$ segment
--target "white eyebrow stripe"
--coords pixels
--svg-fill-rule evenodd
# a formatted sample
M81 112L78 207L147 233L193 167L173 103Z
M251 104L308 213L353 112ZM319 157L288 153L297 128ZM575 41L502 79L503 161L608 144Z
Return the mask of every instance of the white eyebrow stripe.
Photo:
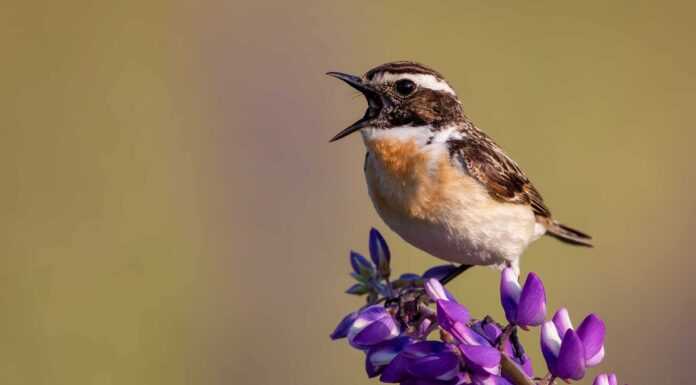
M372 82L379 83L385 83L394 82L401 79L408 79L413 81L420 87L438 91L443 91L456 96L456 94L452 88L445 82L432 75L426 74L416 74L396 73L384 72L375 76L372 80Z

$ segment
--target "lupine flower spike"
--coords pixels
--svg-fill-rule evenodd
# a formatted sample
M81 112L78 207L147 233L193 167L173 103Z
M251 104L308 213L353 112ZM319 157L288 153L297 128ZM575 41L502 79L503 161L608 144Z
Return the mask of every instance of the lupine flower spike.
M355 252L350 253L351 276L358 282L347 291L352 295L366 295L367 303L358 310L347 314L329 336L333 339L347 338L351 346L365 353L365 370L369 377L379 377L381 382L405 385L517 385L534 383L531 361L517 342L505 343L512 337L517 326L524 329L541 325L541 349L549 371L544 383L552 383L556 379L567 381L583 379L586 368L599 364L604 356L605 327L601 319L592 313L586 317L577 329L573 328L567 310L561 307L551 321L544 322L546 315L546 294L541 279L530 272L522 286L519 282L519 276L511 269L504 269L501 275L500 293L502 306L509 325L505 328L487 316L482 320L473 319L467 307L456 299L439 280L457 268L451 265L437 266L427 270L422 275L407 273L390 282L391 256L387 244L377 230L371 229L369 240L370 260ZM618 385L615 375L600 374L595 379L593 385ZM440 340L433 340L430 336L439 330Z

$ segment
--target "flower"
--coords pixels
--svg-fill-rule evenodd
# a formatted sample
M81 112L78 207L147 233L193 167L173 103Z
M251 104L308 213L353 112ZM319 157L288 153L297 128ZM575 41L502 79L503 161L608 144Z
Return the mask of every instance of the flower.
M425 288L431 299L437 303L437 321L444 330L450 331L455 322L460 322L464 324L468 323L470 320L470 315L467 308L463 305L459 304L437 279L432 278L425 284Z
M593 385L618 385L618 383L616 375L612 374L600 374L596 376L594 380Z
M347 337L351 345L356 348L364 350L375 346L383 342L397 337L400 333L399 327L393 317L380 305L372 305L360 311L348 330Z
M416 342L413 338L406 336L402 336L389 340L369 349L366 353L366 370L369 377L374 377L382 373L383 369L406 347Z
M585 368L594 366L600 363L604 356L603 342L605 337L605 327L601 319L593 314L587 315L576 332L573 328L566 308L561 308L555 314L552 321L545 322L541 331L541 348L549 370L554 375L562 379L580 380L585 376Z
M382 278L387 278L390 274L390 252L386 242L381 234L374 228L370 229L369 242L369 248L370 256L379 273Z
M360 254L356 252L351 251L350 256L350 261L354 274L352 274L356 279L360 280L361 277L363 281L371 278L374 276L374 268L367 259Z
M502 271L500 288L501 302L504 309L506 318L510 324L516 325L526 330L530 326L538 326L542 324L546 317L546 301L545 290L543 284L537 275L533 273L528 274L524 287L520 287L517 274L510 268L506 268Z
M335 330L331 333L330 338L334 340L346 337L350 328L358 315L358 311L350 313L343 318L337 326Z
M380 381L390 383L402 383L411 379L417 379L439 381L449 381L458 377L460 370L459 358L453 345L444 343L439 341L421 341L407 346L386 366L380 378Z
M479 320L473 323L470 329L476 332L480 336L484 338L491 346L495 346L502 334L502 330L494 323ZM504 349L504 353L520 366L529 377L533 377L533 369L531 359L524 352L521 345L519 345L519 351L517 355L513 348L513 343L507 343ZM517 356L521 354L521 358ZM478 340L480 344L480 339Z

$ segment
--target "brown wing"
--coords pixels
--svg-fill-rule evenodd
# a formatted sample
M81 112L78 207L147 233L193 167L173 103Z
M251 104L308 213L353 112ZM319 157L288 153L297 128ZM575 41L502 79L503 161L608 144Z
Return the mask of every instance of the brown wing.
M540 194L515 162L506 155L492 140L481 133L480 137L449 140L450 152L454 157L458 157L470 174L485 186L491 195L502 200L515 203L531 205L535 214L544 217L550 217L551 213L544 203Z

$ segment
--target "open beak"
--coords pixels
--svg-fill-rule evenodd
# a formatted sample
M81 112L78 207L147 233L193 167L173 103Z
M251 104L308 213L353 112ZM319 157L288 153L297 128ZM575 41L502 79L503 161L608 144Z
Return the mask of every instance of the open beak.
M378 93L364 83L360 77L336 72L328 72L327 75L335 77L345 82L349 85L363 94L368 102L368 107L363 118L362 118L347 128L343 130L330 139L330 142L332 142L345 137L354 132L358 131L368 125L373 119L379 115L383 106L382 100Z

